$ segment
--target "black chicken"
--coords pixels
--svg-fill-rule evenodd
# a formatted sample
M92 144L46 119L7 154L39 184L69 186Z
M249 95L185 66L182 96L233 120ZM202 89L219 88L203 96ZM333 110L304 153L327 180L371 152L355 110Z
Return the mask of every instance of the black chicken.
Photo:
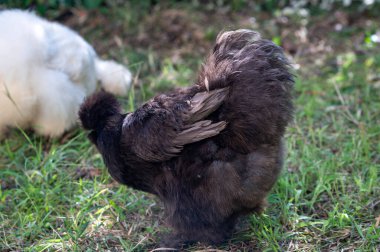
M123 114L120 105L112 95L102 92L89 97L82 105L79 114L83 127L91 131L88 138L97 146L112 177L119 182L140 190L157 195L164 203L168 223L175 230L168 245L176 245L198 241L215 244L224 241L231 233L238 216L261 211L265 205L266 197L276 180L283 165L284 152L283 137L293 112L292 97L293 76L290 72L290 68L281 48L269 41L262 39L258 33L250 30L238 30L221 33L217 38L216 44L201 70L197 82L193 86L157 96L146 103L132 113Z

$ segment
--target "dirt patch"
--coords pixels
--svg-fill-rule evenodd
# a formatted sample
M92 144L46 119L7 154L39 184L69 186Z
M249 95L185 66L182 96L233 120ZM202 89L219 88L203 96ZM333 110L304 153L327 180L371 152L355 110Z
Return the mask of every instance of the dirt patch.
M323 66L327 64L332 64L331 57L334 62L334 55L348 51L353 51L359 54L364 54L363 45L367 31L375 31L380 18L365 15L365 13L350 13L336 10L327 15L302 17L298 16L272 15L262 12L235 12L218 9L210 11L197 11L172 8L167 9L157 4L149 13L138 20L137 25L134 29L116 15L110 21L110 13L103 13L96 11L70 9L60 15L55 19L73 28L86 37L100 55L107 54L117 58L118 54L115 49L119 49L127 47L134 50L151 50L160 58L170 58L175 62L188 56L205 57L212 45L217 34L222 30L242 28L248 28L258 30L268 39L277 39L287 54L293 56L293 61L297 63L308 72L314 69L311 74L315 74L315 66Z
M205 38L205 33L202 26L200 24L205 20L205 16L202 14L189 15L189 13L185 11L176 9L168 9L170 10L154 11L151 15L147 16L140 27L139 32L136 38L130 40L131 45L149 48L172 57L175 56L180 57L183 55L193 54L194 52L203 54L206 53L206 49L209 45Z

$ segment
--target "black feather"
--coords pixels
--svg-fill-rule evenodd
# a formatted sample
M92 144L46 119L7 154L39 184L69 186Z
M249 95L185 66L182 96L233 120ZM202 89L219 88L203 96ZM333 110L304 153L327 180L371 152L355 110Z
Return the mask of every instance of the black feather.
M275 183L283 165L284 145L283 140L286 128L292 119L293 109L292 97L293 79L290 66L283 53L282 49L270 41L262 39L258 33L248 30L238 30L220 34L213 49L203 65L195 85L157 96L126 116L121 114L120 107L115 98L103 93L91 97L81 106L80 115L84 128L92 130L89 137L99 150L110 173L116 180L131 187L157 195L164 203L167 222L174 230L174 236L168 239L165 245L174 246L199 241L210 243L221 243L231 235L234 225L238 217L251 212L259 212L265 207L266 197Z
M115 115L119 115L121 112L121 108L120 104L117 100L112 94L103 91L94 94L88 97L82 104L78 113L80 120L84 129L89 130L99 130L105 126L108 119Z

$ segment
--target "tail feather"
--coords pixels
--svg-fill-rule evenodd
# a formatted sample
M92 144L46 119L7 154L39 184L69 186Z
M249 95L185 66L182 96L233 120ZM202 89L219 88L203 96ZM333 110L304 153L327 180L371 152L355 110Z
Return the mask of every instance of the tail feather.
M279 142L284 133L286 127L292 117L293 107L291 94L293 85L293 76L290 65L283 53L281 48L270 41L262 39L259 33L249 30L227 31L218 35L216 45L200 71L197 84L204 90L211 90L229 87L230 92L217 112L217 119L229 122L228 126L220 138L229 146L240 146L241 150L249 151L258 144Z
M208 90L225 87L231 84L237 76L247 75L251 78L261 78L293 82L293 75L289 72L290 65L283 53L282 48L276 45L272 41L262 39L259 33L251 30L243 29L238 30L223 32L219 34L212 52L206 60L199 74L198 80L197 84ZM253 76L251 71L259 71L261 76L257 75Z

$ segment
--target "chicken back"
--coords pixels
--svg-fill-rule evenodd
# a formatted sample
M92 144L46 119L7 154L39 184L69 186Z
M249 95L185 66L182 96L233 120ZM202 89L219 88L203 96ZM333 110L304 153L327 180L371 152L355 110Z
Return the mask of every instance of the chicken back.
M254 212L260 212L265 205L267 195L276 181L283 165L284 146L283 138L287 125L291 121L293 109L292 100L293 75L281 48L270 41L262 39L258 33L250 30L238 30L220 33L214 47L201 69L196 82L193 86L157 96L144 104L133 113L122 114L120 105L114 97L107 93L98 93L90 97L82 104L79 114L83 127L90 131L89 138L96 146L102 156L111 176L120 183L157 195L163 201L168 224L172 227L174 232L167 245L177 246L198 241L214 244L222 242L230 236L236 221L239 216Z

